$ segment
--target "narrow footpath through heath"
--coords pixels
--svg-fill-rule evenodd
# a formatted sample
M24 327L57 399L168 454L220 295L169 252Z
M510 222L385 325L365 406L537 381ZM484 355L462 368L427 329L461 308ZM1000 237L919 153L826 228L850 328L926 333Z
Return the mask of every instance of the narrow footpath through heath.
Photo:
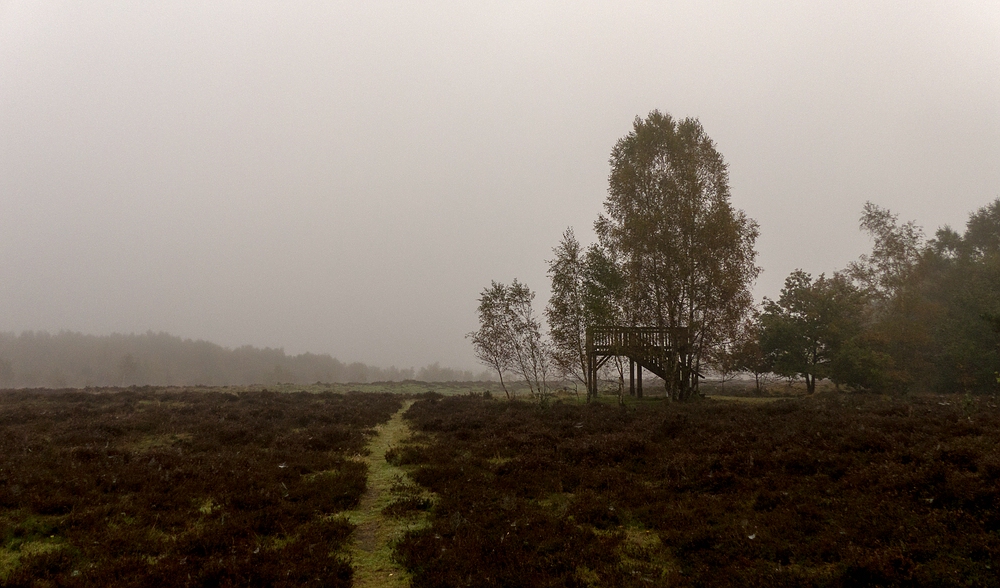
M385 458L387 450L405 440L411 433L403 415L414 401L404 402L403 407L387 422L376 428L377 433L368 446L369 454L360 458L368 464L368 480L367 489L356 509L345 513L349 520L357 526L350 552L355 588L409 586L409 576L405 570L392 561L392 546L406 531L424 526L424 517L396 518L387 516L381 511L395 499L390 487L403 481L409 481L406 471L387 462Z

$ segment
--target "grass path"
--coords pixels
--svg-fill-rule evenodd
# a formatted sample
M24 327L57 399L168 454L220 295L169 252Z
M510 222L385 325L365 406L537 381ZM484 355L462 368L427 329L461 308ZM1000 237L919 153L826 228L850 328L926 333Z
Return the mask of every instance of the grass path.
M368 445L369 454L363 458L369 466L367 489L356 509L345 513L349 520L357 526L350 552L354 574L354 587L409 587L409 576L405 571L391 560L393 542L408 530L421 527L424 523L423 518L397 519L383 515L382 509L393 501L394 496L389 489L398 478L407 479L405 471L388 463L385 459L386 451L409 436L410 430L402 415L414 402L409 400L388 422L377 427L377 434Z

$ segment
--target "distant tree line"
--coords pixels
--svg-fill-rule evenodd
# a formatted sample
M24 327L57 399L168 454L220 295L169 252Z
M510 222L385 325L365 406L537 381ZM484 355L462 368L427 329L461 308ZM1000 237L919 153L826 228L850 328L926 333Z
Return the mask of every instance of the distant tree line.
M165 333L123 334L97 336L65 331L57 334L30 331L19 334L0 332L0 388L159 385L239 385L289 383L357 383L410 380L431 381L468 381L490 379L489 373L449 369L436 363L422 368L380 368L358 362L346 363L325 354L288 355L281 349L246 346L230 349L205 341L185 339Z
M709 369L727 379L740 374L752 375L759 393L775 379L802 380L810 393L823 380L856 391L1000 392L1000 198L972 214L962 234L946 226L927 240L921 228L874 204L866 203L859 224L874 240L873 250L846 268L816 277L797 269L788 276L778 298L755 303L749 290L761 270L756 264L757 223L730 205L727 166L696 119L678 120L654 110L646 119L636 118L632 131L615 145L610 158L609 193L595 227L599 242L583 247L568 228L550 260L551 297L545 309L547 334L532 312L533 291L515 279L511 285L495 282L479 296L480 329L470 335L477 357L505 382L505 375L528 382L532 392L544 391L551 380L571 381L590 390L585 337L589 326L656 327L686 334L682 349L669 358L668 375L662 382L669 397L683 401L698 394L699 380ZM621 395L628 367L620 358L606 363L600 380L616 380Z

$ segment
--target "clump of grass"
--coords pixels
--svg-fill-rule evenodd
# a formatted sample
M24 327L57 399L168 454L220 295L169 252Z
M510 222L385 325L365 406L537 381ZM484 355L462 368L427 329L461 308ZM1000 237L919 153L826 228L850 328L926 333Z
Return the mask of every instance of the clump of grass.
M419 486L398 475L389 488L390 493L393 497L391 502L381 509L384 516L396 518L402 518L413 517L420 513L430 510L433 502L430 496Z

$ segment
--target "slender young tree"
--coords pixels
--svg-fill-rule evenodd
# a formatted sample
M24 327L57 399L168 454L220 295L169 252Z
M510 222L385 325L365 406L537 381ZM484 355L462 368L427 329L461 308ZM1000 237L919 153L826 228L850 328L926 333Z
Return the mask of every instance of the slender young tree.
M583 308L586 325L594 325L635 324L633 315L624 303L625 282L619 265L610 252L598 245L592 245L585 251L583 269ZM615 356L601 368L606 380L613 378L616 382L616 388L621 403L624 386L625 363L620 356ZM597 382L587 389L597 391ZM588 391L588 401L593 399Z
M533 395L540 394L546 391L551 352L541 334L541 325L535 315L532 304L536 294L515 279L508 290L508 336L512 342L515 372L524 379Z
M572 379L576 384L583 384L589 391L586 348L586 336L587 320L585 304L585 254L570 227L564 231L562 239L557 247L553 249L554 258L548 262L548 275L551 281L551 295L545 311L552 348L552 361L561 376Z
M889 301L900 296L911 275L918 265L925 242L922 229L912 221L900 224L897 215L870 202L866 202L860 220L860 228L869 234L874 241L872 253L863 255L855 262L849 264L847 274L858 283L869 297L876 300Z
M752 354L757 338L754 328L753 317L749 316L743 321L732 326L730 330L719 344L706 352L705 362L715 371L720 380L720 385L724 388L726 383L735 379L740 374L748 371L746 364L748 357Z
M759 396L763 394L770 378L774 377L774 354L766 353L761 346L761 312L755 308L750 317L744 322L733 350L733 358L736 369L753 375L755 384L755 393Z
M474 352L479 361L497 373L506 397L510 401L511 395L503 376L510 372L514 362L512 342L508 336L508 294L506 285L494 281L489 288L484 289L479 299L478 313L480 328L467 336L472 340Z
M546 391L550 350L541 335L541 325L535 316L532 304L535 294L525 285L515 280L508 286L494 281L480 296L478 310L480 329L469 334L477 358L496 372L500 378L502 387L508 399L512 397L503 376L512 373L521 377L527 384L533 396Z
M938 352L927 344L932 338L932 325L937 305L930 303L921 295L922 283L929 267L926 262L929 250L922 229L912 221L899 223L898 215L867 201L860 217L860 228L873 239L872 251L849 265L845 273L853 280L865 299L864 336L847 345L834 363L834 376L859 388L901 389L916 381L929 381L928 377L915 374L916 366L927 365Z

